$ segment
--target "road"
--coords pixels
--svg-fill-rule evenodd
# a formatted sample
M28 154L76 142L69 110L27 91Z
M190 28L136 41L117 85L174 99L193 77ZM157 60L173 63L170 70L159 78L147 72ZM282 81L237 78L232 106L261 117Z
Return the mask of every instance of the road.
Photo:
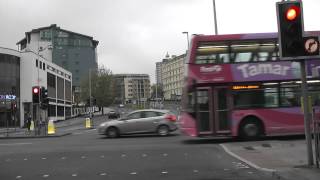
M111 139L98 135L95 129L87 129L81 128L82 124L76 124L71 127L65 127L65 130L72 132L72 135L56 138L20 139L0 140L0 180L23 179L33 180L40 179L55 179L60 180L81 179L85 180L106 179L125 180L123 179L155 180L159 179L204 180L222 180L226 179L249 180L266 180L271 178L260 172L250 167L225 153L219 145L221 141L209 140L189 140L190 138L181 135L177 132L167 137L161 137L153 135L128 136L115 139ZM101 117L99 121L103 121Z

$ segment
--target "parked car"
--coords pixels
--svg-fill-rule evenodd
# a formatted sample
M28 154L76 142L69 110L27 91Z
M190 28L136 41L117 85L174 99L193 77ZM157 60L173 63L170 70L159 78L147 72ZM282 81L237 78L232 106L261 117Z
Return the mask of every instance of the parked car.
M119 108L124 108L124 104L119 104Z
M109 137L114 138L124 134L131 134L152 133L156 133L162 136L166 136L171 132L176 130L177 128L176 122L177 118L174 114L167 110L145 109L147 110L140 110L134 111L128 114L122 118L105 122L99 125L98 129L98 133L102 135L106 135Z
M120 114L117 112L113 110L112 110L109 112L108 112L107 116L108 114L108 119L115 119L120 118Z

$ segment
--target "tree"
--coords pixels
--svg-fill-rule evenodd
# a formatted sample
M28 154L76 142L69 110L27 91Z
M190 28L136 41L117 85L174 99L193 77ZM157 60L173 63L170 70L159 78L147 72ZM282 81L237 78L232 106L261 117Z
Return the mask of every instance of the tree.
M105 107L109 106L114 102L115 96L114 85L114 81L113 76L111 70L106 68L102 65L100 66L99 66L97 71L91 71L91 86L92 104L94 101L93 102L94 98L96 103L95 105L102 108L102 114L104 113L103 111L103 107ZM83 102L87 102L89 98L89 78L84 78L81 84L81 98Z

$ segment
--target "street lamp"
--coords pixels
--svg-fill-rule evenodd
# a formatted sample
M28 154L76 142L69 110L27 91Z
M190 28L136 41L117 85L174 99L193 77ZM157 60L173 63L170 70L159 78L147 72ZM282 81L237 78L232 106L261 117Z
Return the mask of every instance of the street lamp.
M186 34L188 47L188 51L190 49L189 40L189 33L186 31L181 33Z
M214 20L215 31L215 35L218 35L217 18L216 11L216 7L215 0L213 0L213 6Z

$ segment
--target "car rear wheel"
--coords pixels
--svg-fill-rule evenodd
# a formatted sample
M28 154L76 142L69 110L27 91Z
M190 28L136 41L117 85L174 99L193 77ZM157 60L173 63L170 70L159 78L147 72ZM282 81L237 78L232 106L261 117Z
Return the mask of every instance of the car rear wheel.
M113 127L109 127L111 128L108 128L106 133L107 137L114 138L118 137L119 136L119 132L117 128Z
M161 136L167 136L169 133L169 127L165 125L162 125L158 127L157 133Z

